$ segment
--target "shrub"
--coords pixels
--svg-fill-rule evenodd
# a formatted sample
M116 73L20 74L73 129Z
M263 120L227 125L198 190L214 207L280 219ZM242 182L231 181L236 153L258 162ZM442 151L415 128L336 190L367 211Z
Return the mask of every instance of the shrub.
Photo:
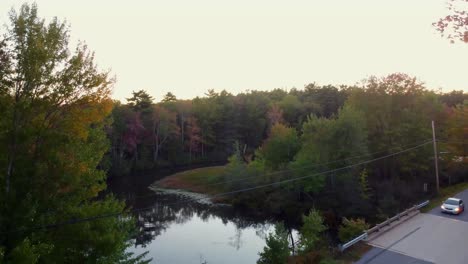
M361 234L366 230L370 227L369 226L365 221L365 220L360 218L348 220L347 218L343 218L343 222L339 229L339 233L338 234L340 241L345 242L347 242L353 238Z
M306 252L312 250L317 247L317 243L320 239L320 234L328 228L323 224L323 219L318 211L312 209L307 216L303 216L303 225L300 231L301 237L301 248L303 252Z
M286 263L288 258L290 255L288 239L288 235L282 223L275 226L275 232L273 235L271 232L266 240L266 245L264 248L263 252L260 253L260 258L257 262L257 264L282 264Z

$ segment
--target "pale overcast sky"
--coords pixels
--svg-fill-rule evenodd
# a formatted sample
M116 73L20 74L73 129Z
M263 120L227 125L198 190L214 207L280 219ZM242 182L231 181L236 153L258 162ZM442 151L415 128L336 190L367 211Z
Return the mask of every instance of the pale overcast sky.
M233 93L256 89L267 90L275 88L303 88L305 84L313 82L320 84L353 84L371 75L380 76L395 72L404 72L415 76L427 83L428 88L447 91L454 89L468 91L468 44L452 44L438 35L431 23L447 13L445 0L310 0L306 1L250 0L185 0L149 1L84 0L76 1L54 0L37 0L40 16L47 18L55 16L68 21L71 25L72 41L83 40L96 52L96 60L101 68L110 69L117 78L113 96L119 100L129 96L132 90L146 89L158 102L165 93L171 91L179 98L191 98L202 95L209 89L225 89ZM8 23L7 15L11 7L18 7L25 1L11 0L0 0L0 23Z

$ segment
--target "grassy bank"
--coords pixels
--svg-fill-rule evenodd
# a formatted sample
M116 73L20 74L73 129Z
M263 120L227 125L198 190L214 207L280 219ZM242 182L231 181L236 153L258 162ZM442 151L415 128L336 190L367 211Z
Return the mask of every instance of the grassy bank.
M459 193L467 189L468 189L468 182L464 182L440 189L440 194L435 197L431 199L429 205L421 209L422 212L427 212L441 205L443 201L445 201L447 198L452 197L458 193Z
M156 183L157 186L162 188L177 189L181 189L190 191L195 192L209 194L214 194L219 193L225 191L222 184L216 184L222 182L222 176L225 170L225 166L215 166L213 167L209 167L199 168L178 173L172 175L164 178Z

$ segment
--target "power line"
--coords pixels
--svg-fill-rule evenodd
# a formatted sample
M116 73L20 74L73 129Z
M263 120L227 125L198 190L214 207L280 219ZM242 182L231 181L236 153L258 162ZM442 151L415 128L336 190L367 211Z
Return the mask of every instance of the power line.
M416 143L408 144L406 145L393 147L388 149L375 152L346 158L332 161L323 163L313 164L305 166L287 169L264 174L257 175L240 178L235 179L227 181L222 181L214 183L208 184L199 184L195 187L208 187L221 185L236 182L240 182L247 181L262 177L275 175L299 170L304 169L312 168L320 166L327 165L335 163L342 161L346 161L369 156L389 151L390 150L400 148L404 148L410 146L427 142L429 139ZM137 196L131 197L136 199L141 198L145 198L158 195L156 194L151 194L147 195Z
M262 177L275 175L283 173L292 172L298 170L312 168L320 166L327 165L335 163L342 161L346 161L364 157L370 156L381 153L390 151L390 150L408 147L409 146L418 145L426 142L431 139L425 139L427 140L414 143L408 144L400 146L396 146L388 149L365 154L346 158L327 162L323 163L312 164L300 167L286 169L284 170L267 173L240 178L235 179L227 181L222 181L210 184L199 184L194 186L199 187L210 187L235 182L239 182L248 181ZM158 192L146 195L132 196L131 199L138 199L151 197L158 196ZM44 215L48 215L55 214L55 212L54 211L43 214ZM358 147L367 146L367 144L364 144Z
M426 145L432 143L432 141L427 141L427 142L404 150L389 154L384 156L369 160L350 165L343 167L322 172L317 173L310 175L298 177L280 181L275 182L261 185L233 191L223 193L214 195L207 197L192 199L188 199L185 201L180 201L173 203L167 205L177 204L188 201L194 201L206 199L218 198L219 196L223 196L242 192L249 191L279 184L287 183L308 178L321 175L335 172L344 170L373 162L393 156L401 154L412 150Z
M322 172L313 174L275 182L251 187L233 191L218 194L206 197L189 199L165 205L169 205L167 206L183 203L216 198L229 195L256 190L268 187L301 180L317 176L344 170L366 164L397 155L413 150L432 143L433 142L429 141L422 144L403 150L383 156L369 160L350 165L343 167ZM46 225L38 226L26 229L20 229L9 231L3 233L24 232L30 230L36 230L56 228L63 226L86 222L93 221L105 218L120 216L130 212L134 213L153 209L154 205L149 207L136 209L125 212L121 212L105 214L85 218L75 219L71 219L65 222L58 223Z

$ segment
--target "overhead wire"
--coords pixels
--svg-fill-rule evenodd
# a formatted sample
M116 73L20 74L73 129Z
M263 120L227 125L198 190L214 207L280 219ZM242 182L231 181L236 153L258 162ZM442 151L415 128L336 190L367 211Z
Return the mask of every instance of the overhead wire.
M430 141L432 139L426 139L426 140L400 146L396 146L383 150L365 154L355 156L337 160L321 163L312 164L304 166L277 171L269 173L258 174L253 176L244 177L226 181L222 181L214 183L208 184L199 184L194 187L209 187L227 184L235 182L245 182L263 177L276 175L289 172L293 172L299 170L312 168L336 163L338 162L352 160L364 157L372 156L381 153L387 152L394 149L399 149L411 146L416 145ZM145 195L132 196L131 199L139 199L153 197L158 196L161 194L153 192L153 193ZM53 214L56 212L52 211L45 214ZM366 144L361 146L367 146ZM125 197L122 198L125 199Z
M401 146L397 146L384 150L374 152L360 155L346 158L327 162L323 163L319 163L298 167L281 170L269 173L265 173L252 176L243 177L230 180L207 184L202 184L194 185L197 187L209 187L227 184L235 182L240 182L247 181L267 176L271 176L280 174L290 172L322 166L336 163L338 162L351 160L364 157L372 156L381 153L387 152L394 149L404 148L409 146L416 145L430 141L430 139L426 139L428 140L421 141L417 143L408 144ZM158 195L156 194L149 194L147 195L135 196L131 197L134 199L145 198Z
M322 175L348 169L377 161L417 149L433 142L431 141L424 142L425 143L393 153L376 158L353 164L339 168L304 176L278 181L237 190L226 192L204 197L188 199L168 204L166 204L167 206L184 203L216 198L229 195L256 190L277 185L288 183ZM154 208L154 205L149 207L141 208L120 212L105 214L103 214L85 218L70 219L67 221L51 224L38 226L24 229L18 229L5 232L4 233L22 232L36 230L47 230L58 227L97 220L105 218L121 216L130 213L135 213L150 210Z

